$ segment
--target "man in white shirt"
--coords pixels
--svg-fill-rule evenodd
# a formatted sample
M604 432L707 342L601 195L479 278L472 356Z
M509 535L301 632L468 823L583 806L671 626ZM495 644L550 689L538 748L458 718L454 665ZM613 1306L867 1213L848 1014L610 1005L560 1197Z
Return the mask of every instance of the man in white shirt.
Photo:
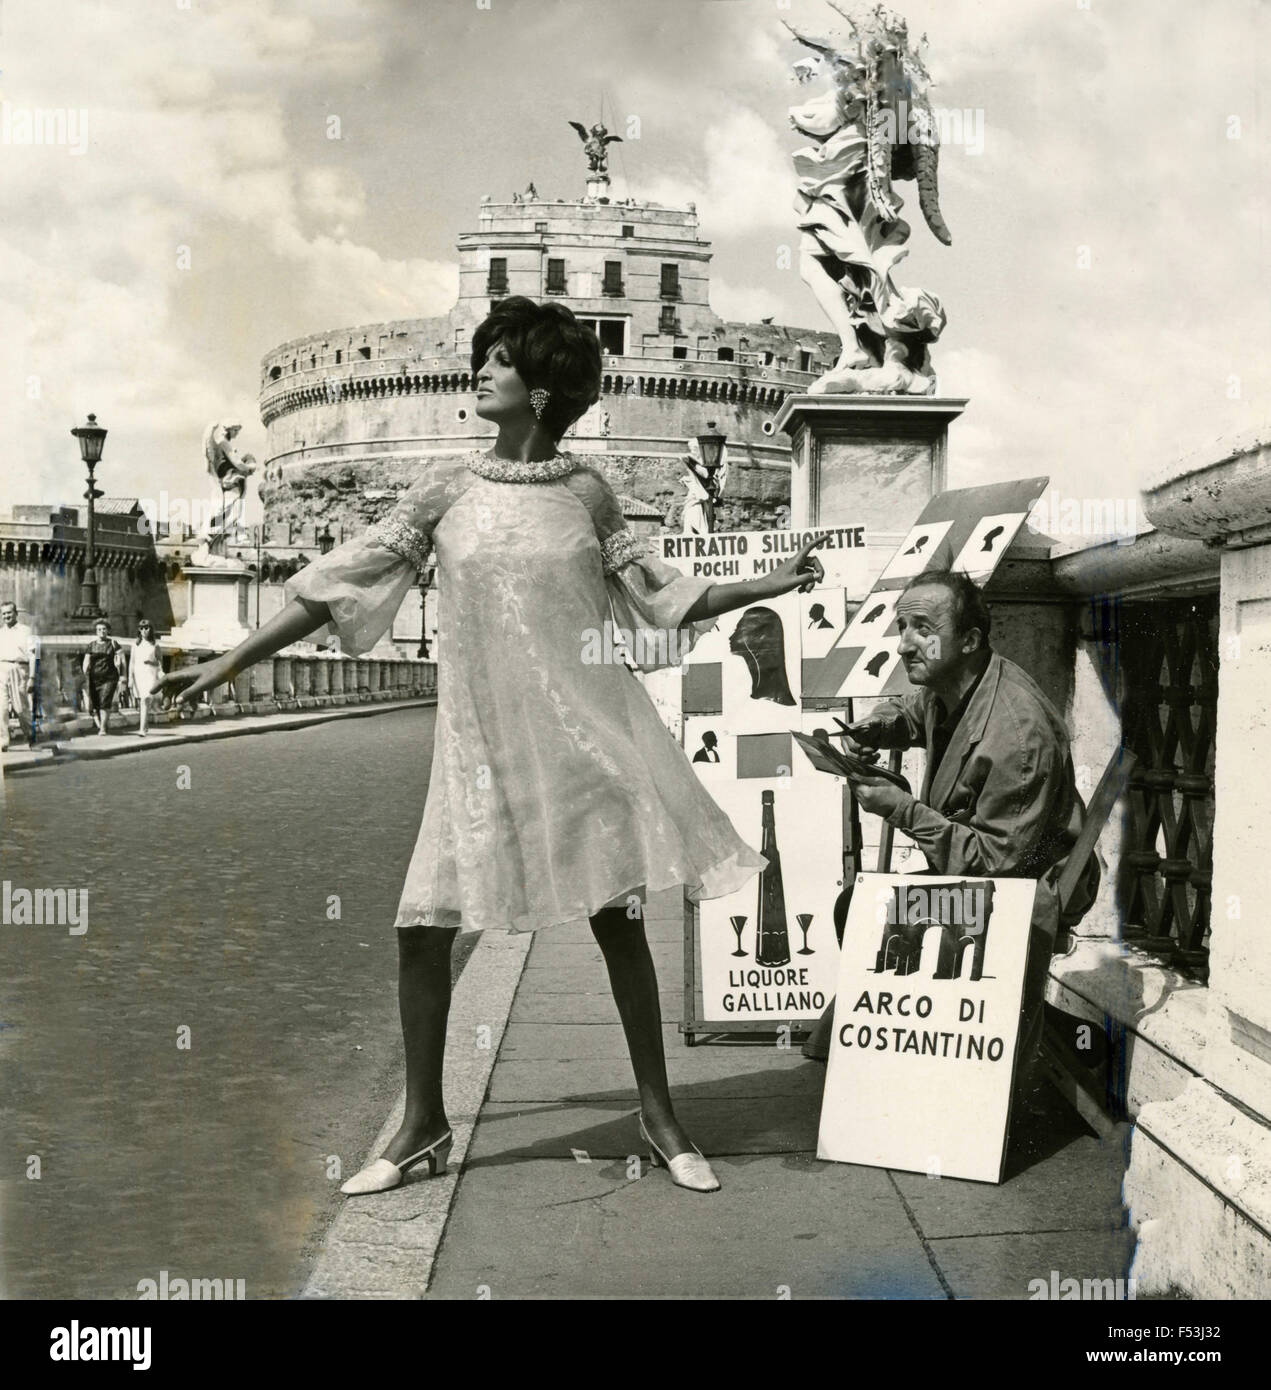
M0 604L0 752L9 747L9 718L15 714L30 746L35 745L35 734L31 710L36 684L38 641L29 626L19 622L17 606L12 600Z

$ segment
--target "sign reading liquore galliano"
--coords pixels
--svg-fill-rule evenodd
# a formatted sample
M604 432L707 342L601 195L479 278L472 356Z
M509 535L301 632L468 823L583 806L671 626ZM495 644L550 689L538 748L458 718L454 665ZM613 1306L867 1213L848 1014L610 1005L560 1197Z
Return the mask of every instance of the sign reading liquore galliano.
M833 1034L817 1150L819 1158L992 1182L1001 1181L1035 885L1032 880L862 874L857 877L840 955Z

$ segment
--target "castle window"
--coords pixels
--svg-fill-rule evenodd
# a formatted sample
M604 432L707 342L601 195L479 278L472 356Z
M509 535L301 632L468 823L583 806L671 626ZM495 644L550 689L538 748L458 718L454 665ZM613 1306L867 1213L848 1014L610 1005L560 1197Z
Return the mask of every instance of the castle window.
M718 361L731 362L735 360L734 348L722 346L717 349L717 357Z
M663 334L675 335L679 330L679 325L676 315L675 306L668 304L662 306L659 322L659 332Z
M622 237L634 237L634 226L629 224L624 224L622 227Z
M549 258L547 264L548 271L547 275L546 292L550 294L563 294L567 293L565 262L563 258Z
M371 360L371 347L364 345L358 348L359 356L364 360Z
M774 353L769 350L763 352L762 357L763 365L771 365L774 360Z
M681 294L678 263L662 263L661 268L661 278L660 295L664 298L680 298Z
M486 291L488 295L504 295L508 294L507 262L506 258L497 258L491 257Z
M546 233L548 230L548 223L545 221L535 221L535 233Z
M675 345L672 349L672 357L678 359L686 359L688 350L686 346L682 345Z
M806 350L800 350L799 355L799 370L805 372L811 371L812 353Z
M279 366L276 365L271 368L269 373L270 379L276 381L281 375L283 369Z
M622 276L622 261L605 261L603 289L603 294L611 296L623 296L625 291Z
M339 366L342 362L342 350L337 349L335 353L335 364Z

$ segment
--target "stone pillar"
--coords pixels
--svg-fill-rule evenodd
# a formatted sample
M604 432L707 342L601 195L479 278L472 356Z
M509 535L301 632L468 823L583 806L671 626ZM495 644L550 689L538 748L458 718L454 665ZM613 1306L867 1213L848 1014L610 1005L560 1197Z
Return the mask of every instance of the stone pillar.
M1172 469L1143 494L1148 517L1159 530L1221 547L1219 661L1210 972L1204 999L1203 1043L1192 1066L1199 1074L1177 1097L1143 1106L1134 1135L1124 1192L1141 1235L1134 1270L1142 1294L1176 1286L1202 1299L1264 1297L1271 1277L1271 1132L1271 858L1266 849L1266 828L1271 818L1271 715L1266 694L1271 687L1271 444L1256 444L1212 462Z
M274 664L273 659L254 663L247 672L250 678L249 696L253 714L273 713L275 709Z
M290 657L275 656L273 660L274 672L274 698L278 708L291 710L296 708L296 704L293 680L292 661Z
M329 660L329 678L330 690L333 705L342 705L346 703L345 684L345 674L347 667L346 659L338 655Z
M329 706L332 702L330 692L330 676L333 663L330 658L319 656L313 663L312 675L313 681L312 692L317 705L321 707Z
M965 409L966 399L900 396L790 395L775 418L775 427L790 434L792 446L791 487L791 526L797 529L857 521L868 527L872 573L880 570L930 497L946 488L947 428Z
M165 638L165 646L187 650L208 650L220 652L231 650L251 634L247 624L248 596L251 574L247 567L224 561L219 567L188 565L183 571L189 587L189 617Z
M312 674L314 659L306 656L297 656L292 658L292 672L297 705L301 709L315 708L315 702L312 697Z

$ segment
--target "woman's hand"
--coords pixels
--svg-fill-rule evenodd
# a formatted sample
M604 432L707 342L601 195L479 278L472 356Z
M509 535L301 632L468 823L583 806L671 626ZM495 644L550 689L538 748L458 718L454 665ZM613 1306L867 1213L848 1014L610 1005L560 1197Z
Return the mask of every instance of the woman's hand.
M159 678L151 692L151 697L166 697L177 707L192 707L205 693L231 681L234 673L225 657L219 657L209 662L172 671Z
M824 569L820 560L810 552L823 545L829 540L831 533L827 532L806 542L795 554L772 570L767 577L772 582L774 596L796 589L805 594L824 581Z

